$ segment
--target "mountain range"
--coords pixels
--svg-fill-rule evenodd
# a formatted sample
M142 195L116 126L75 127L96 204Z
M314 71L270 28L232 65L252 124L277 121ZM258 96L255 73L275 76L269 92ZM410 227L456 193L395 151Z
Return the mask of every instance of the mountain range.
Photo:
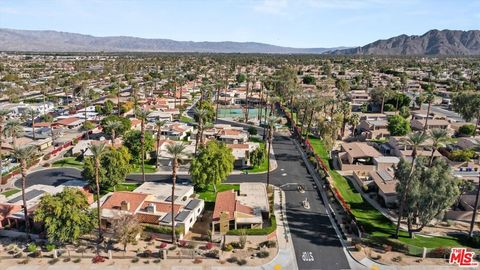
M221 42L207 42L179 41L167 39L152 39L124 36L100 37L66 32L50 31L19 30L0 28L0 51L22 51L45 52L98 52L102 51L107 52L175 52L230 53L261 53L284 54L318 54L342 48L296 48L277 46L263 43L249 42L233 42L229 41Z
M190 52L213 53L260 53L283 54L324 54L347 55L480 55L480 30L461 31L457 30L432 30L420 36L414 35L402 35L383 40L379 40L361 47L351 48L344 47L330 48L298 48L278 46L264 43L250 42L233 42L229 41L217 42L209 42L177 41L169 39L152 39L124 36L100 37L73 33L44 30L21 30L0 28L0 51L62 52Z
M384 40L379 40L361 47L337 50L331 53L341 55L480 55L480 30L461 31L457 30L431 30L420 36L414 35L402 35Z

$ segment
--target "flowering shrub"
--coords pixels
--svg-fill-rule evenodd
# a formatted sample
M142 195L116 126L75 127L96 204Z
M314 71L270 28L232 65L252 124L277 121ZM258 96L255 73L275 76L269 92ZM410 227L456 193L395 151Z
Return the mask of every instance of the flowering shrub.
M168 243L162 242L161 243L159 246L161 249L166 248L167 244Z
M92 258L92 263L97 264L97 263L101 263L105 261L105 258L102 256L98 255Z
M205 247L208 251L209 250L213 248L213 244L210 242L208 242Z

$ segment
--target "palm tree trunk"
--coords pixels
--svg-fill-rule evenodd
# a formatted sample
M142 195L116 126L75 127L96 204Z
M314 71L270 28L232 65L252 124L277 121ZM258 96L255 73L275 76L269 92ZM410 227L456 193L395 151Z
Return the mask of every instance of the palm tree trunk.
M395 239L399 237L399 233L401 221L402 216L406 201L407 197L407 195L410 183L414 170L416 155L416 151L417 150L413 149L412 156L412 163L411 168L409 173L409 177L406 183L405 188L403 192L401 197L399 209L397 223L395 235Z
M21 167L22 183L21 189L22 195L23 207L25 223L25 232L27 236L27 239L30 239L30 224L28 214L27 203L25 195L26 183L26 175L27 165L25 160L21 160Z
M307 132L305 138L306 139L307 139L310 132L311 125L313 120L314 113L314 109L312 109L311 112L309 120L307 127Z
M145 151L144 147L145 141L144 124L144 120L142 118L141 127L141 154L142 172L142 179L144 183L146 181L145 172Z
M436 150L436 147L432 147L432 150L429 162L429 167L431 167L433 163L434 158L434 154Z
M249 82L247 79L246 94L245 102L246 104L245 119L245 123L247 123L249 118L249 106L248 102L249 102L248 98L249 92Z
M269 129L268 147L267 154L267 184L267 193L268 191L268 190L270 182L270 154L273 137L273 131L271 126Z
M159 166L159 160L160 162L159 156L159 152L160 136L160 126L157 130L157 137L156 154L156 167L158 170Z
M431 102L428 103L427 114L425 120L425 124L423 130L423 132L426 132L427 128L428 120L430 112L431 106Z
M117 92L117 115L120 116L121 114L120 98L120 87Z
M220 87L218 85L217 87L216 102L215 120L216 121L218 120L218 116L219 102Z
M178 159L174 158L172 166L172 186L171 205L171 209L172 229L172 244L174 244L176 243L175 224L175 211L174 207L175 187L177 174L176 169L177 171L177 160Z
M381 111L382 115L384 112L384 106L385 98L385 94L382 95Z
M479 178L479 184L477 188L477 192L475 202L474 208L473 210L472 219L470 223L469 236L472 237L473 237L473 229L475 224L478 207L479 202L480 190L480 176Z
M99 253L99 243L101 242L103 235L102 236L101 221L101 214L100 195L99 176L99 170L100 164L99 159L100 158L96 157L95 164L95 180L96 184L97 202L97 214L98 230L97 249L97 256Z
M4 183L2 183L3 179L3 149L2 151L3 143L3 121L4 120L0 121L0 185Z
M35 128L35 117L33 114L31 119L32 123L32 127L33 139L34 140L36 139Z

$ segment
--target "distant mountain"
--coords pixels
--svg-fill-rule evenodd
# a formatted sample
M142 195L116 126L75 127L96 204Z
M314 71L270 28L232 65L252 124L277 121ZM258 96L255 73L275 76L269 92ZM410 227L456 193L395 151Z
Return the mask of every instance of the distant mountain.
M46 52L97 52L101 51L110 52L200 52L223 53L262 53L285 54L318 54L342 48L299 48L283 47L263 43L247 42L204 42L178 41L167 39L149 39L123 36L107 37L96 37L88 35L53 31L38 31L24 30L4 29L0 28L0 51L23 51Z
M480 55L480 30L461 31L453 30L431 30L420 36L412 35L413 36L403 35L384 40L379 40L361 47L338 50L330 53L341 55Z

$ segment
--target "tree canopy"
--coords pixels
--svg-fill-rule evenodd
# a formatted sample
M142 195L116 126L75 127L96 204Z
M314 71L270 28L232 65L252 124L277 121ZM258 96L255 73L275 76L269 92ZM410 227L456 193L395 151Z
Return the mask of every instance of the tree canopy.
M132 157L132 158L135 162L139 162L141 159L141 139L140 141L141 135L141 131L136 130L132 130L125 134L124 139L124 146L127 147ZM145 153L151 152L154 148L154 138L151 132L146 130L145 135L145 146L144 144Z
M212 184L217 185L226 179L233 169L233 164L235 159L230 148L229 148L223 143L215 141L211 141L204 145L200 146L196 156L192 160L190 168L190 174L191 174L193 183L200 188L205 188L207 185Z
M108 123L111 122L118 121L122 123L122 125L118 128L115 131L116 136L122 136L128 131L131 129L131 123L130 119L124 117L120 117L116 115L110 115L101 120L101 125L103 129L103 130L107 135L111 135L112 134L112 130L108 127Z
M388 129L390 133L391 136L404 136L411 132L410 122L406 119L404 118L400 115L393 115L388 118Z
M197 109L200 110L204 110L207 112L204 114L203 123L210 123L214 121L215 119L215 109L213 105L210 101L208 101L202 100L204 101L199 101L197 104ZM197 123L199 122L199 120L195 114L194 118Z
M54 242L72 242L76 240L82 235L91 231L94 227L96 215L94 210L89 208L89 204L85 195L78 188L66 188L61 192L54 195L46 193L41 199L35 212L34 220L37 222L42 222L44 223L49 241Z
M116 149L114 148L110 148L102 155L100 160L99 177L100 190L106 190L112 188L116 185L123 182L128 174L131 172L131 166L130 164L131 156L127 148L121 147ZM84 164L84 169L82 172L82 176L89 182L90 186L95 187L95 162L93 158L86 158Z

